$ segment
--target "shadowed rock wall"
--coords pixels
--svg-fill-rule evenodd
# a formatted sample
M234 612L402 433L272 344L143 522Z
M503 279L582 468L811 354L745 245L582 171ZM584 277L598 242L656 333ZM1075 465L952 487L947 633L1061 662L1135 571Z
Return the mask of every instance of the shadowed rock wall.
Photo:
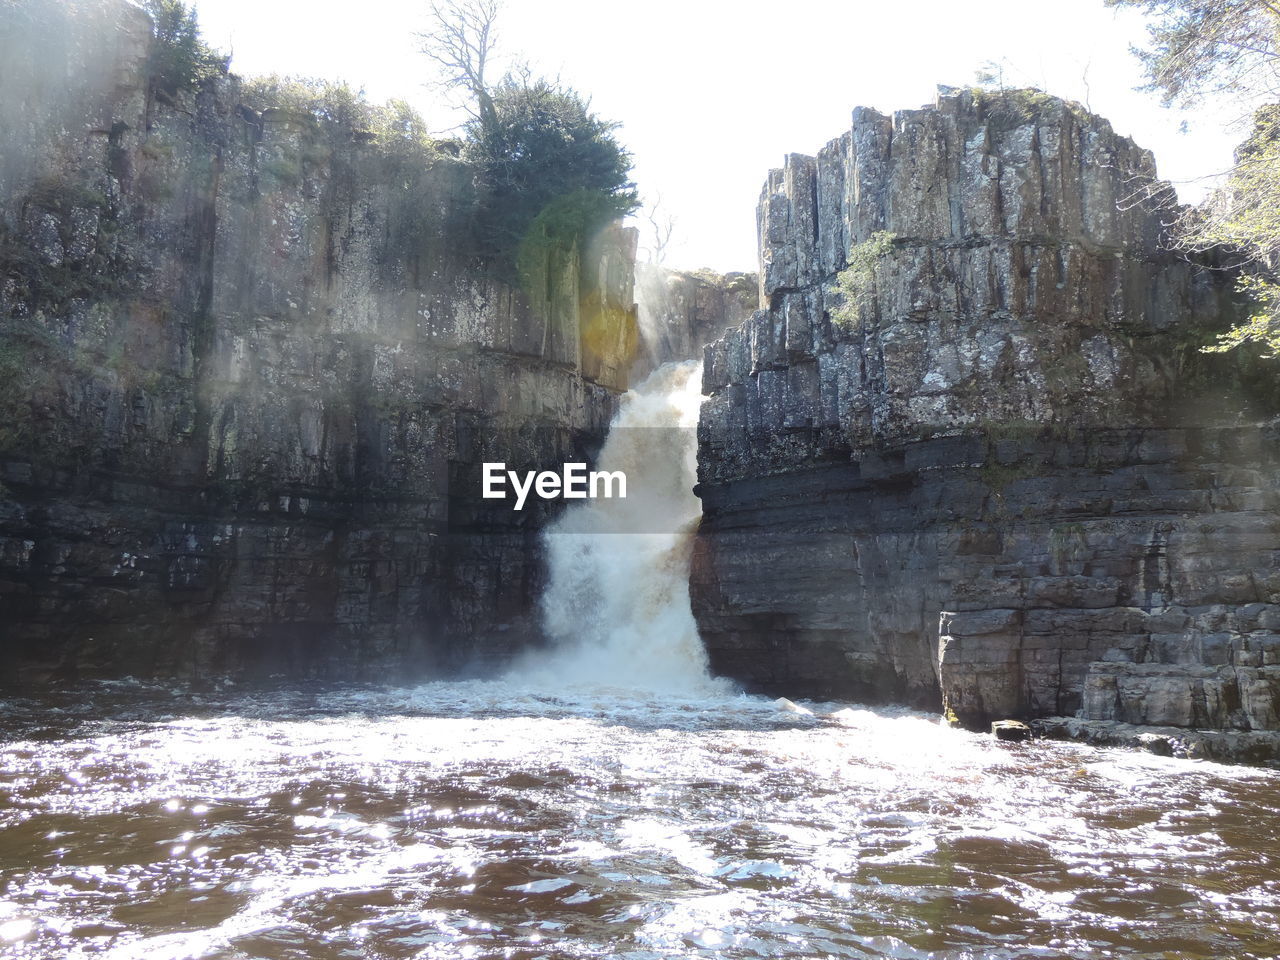
M740 325L758 306L758 284L754 275L738 273L719 275L706 270L693 273L675 271L650 263L636 263L635 282L641 343L635 374L641 375L668 361L692 359L701 355L703 346L718 339L728 330Z
M1207 357L1196 348L1237 316L1230 276L1172 256L1162 247L1160 190L1151 156L1081 109L1035 92L941 95L936 106L887 116L859 108L848 132L812 157L791 154L765 185L758 213L763 310L705 350L699 492L705 504L692 581L695 612L714 667L763 689L944 706L972 725L995 717L1073 714L1155 723L1275 730L1280 673L1280 497L1276 484L1275 372L1237 357ZM864 264L852 304L834 290L836 274L850 262Z
M40 16L6 18L0 36L0 87L7 110L25 93L0 154L0 677L33 682L53 676L371 675L392 680L422 669L488 665L536 638L544 509L496 510L479 500L475 464L494 459L524 470L591 456L601 440L639 343L632 287L635 231L614 229L583 254L551 255L525 292L490 277L472 258L472 169L395 121L374 127L368 114L249 108L236 77L220 76L168 98L147 82L148 20L128 3L30 4Z

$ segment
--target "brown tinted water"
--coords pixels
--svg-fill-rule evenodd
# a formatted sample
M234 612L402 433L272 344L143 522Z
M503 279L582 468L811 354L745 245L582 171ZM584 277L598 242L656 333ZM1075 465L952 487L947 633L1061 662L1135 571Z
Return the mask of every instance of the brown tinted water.
M17 957L216 958L893 957L897 958L1272 957L1280 952L1280 773L1055 743L1001 744L908 712L812 704L820 716L786 712L762 698L726 697L684 702L629 699L603 691L547 696L498 683L456 683L405 690L196 696L127 684L4 704L0 776L0 955Z

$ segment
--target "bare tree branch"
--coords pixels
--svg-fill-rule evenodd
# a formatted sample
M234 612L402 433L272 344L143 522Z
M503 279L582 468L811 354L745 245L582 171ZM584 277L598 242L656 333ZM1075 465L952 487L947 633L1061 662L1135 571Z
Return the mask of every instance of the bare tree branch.
M463 89L472 97L471 115L487 125L496 119L489 82L486 76L498 44L496 25L502 0L437 0L429 6L432 29L418 34L422 52L442 69L441 82L444 86Z
M1189 105L1207 96L1225 93L1272 100L1280 91L1280 52L1277 48L1277 34L1280 29L1280 4L1275 0L1105 0L1108 6L1142 9L1149 17L1150 46L1134 49L1145 66L1149 82L1148 88L1160 92L1166 104Z
M648 248L649 262L660 267L664 263L676 224L676 218L669 213L661 212L663 201L660 193L645 213L650 226L652 241Z

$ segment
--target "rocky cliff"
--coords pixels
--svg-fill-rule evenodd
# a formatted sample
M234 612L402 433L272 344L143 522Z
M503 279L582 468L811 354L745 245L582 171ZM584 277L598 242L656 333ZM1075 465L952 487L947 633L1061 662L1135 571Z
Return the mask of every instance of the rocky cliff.
M640 356L632 373L640 373L672 360L692 359L701 355L703 346L718 339L727 331L738 326L753 313L758 303L758 279L754 274L734 273L722 275L705 270L692 273L671 270L651 263L636 263L635 282L639 324L642 332Z
M150 21L128 3L83 1L7 6L0 30L0 88L5 91L0 171L0 676L9 681L81 676L408 675L409 670L489 662L536 638L544 510L497 510L479 498L476 464L497 459L524 470L592 456L636 356L638 333L632 291L635 232L615 229L589 250L547 255L540 276L517 288L476 267L471 232L476 199L471 170L404 109L375 109L351 96L256 92L224 72L168 94L153 81Z
M699 460L703 517L692 584L696 615L715 668L763 689L914 703L948 711L974 725L998 717L1059 715L1229 729L1280 728L1280 538L1275 375L1244 359L1205 356L1196 349L1237 314L1229 275L1170 255L1162 243L1161 211L1171 199L1156 181L1152 157L1078 106L1032 92L942 94L934 106L888 116L856 109L850 130L812 157L792 155L767 180L758 210L762 310L706 349Z

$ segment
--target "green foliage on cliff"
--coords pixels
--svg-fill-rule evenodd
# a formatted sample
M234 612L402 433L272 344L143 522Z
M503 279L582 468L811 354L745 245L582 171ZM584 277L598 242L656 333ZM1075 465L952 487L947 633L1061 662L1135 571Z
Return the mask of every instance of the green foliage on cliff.
M895 238L893 234L885 231L877 231L860 243L853 246L848 256L846 268L838 274L834 291L843 297L843 303L832 312L832 317L836 324L846 329L856 325L860 310L870 303L874 288L876 266L880 259L892 251Z
M307 118L318 123L331 123L348 127L363 126L371 108L358 91L352 90L347 84L319 79L284 76L272 74L248 78L242 81L240 95L242 103L260 113L269 110L277 110Z
M1218 247L1237 251L1247 262L1249 269L1237 280L1237 288L1249 306L1244 320L1223 334L1205 352L1225 352L1247 344L1257 345L1267 359L1280 356L1280 225L1280 106L1259 111L1254 133L1237 154L1237 161L1224 186L1210 200L1184 218L1184 243L1198 247Z
M601 119L590 110L588 101L573 90L540 79L528 80L509 76L491 91L492 120L480 115L468 124L465 156L476 164L480 193L478 224L481 253L502 267L514 265L521 269L549 249L566 250L583 244L596 230L636 209L639 196L629 178L630 156L613 135L618 125Z
M226 71L229 59L216 53L201 40L195 8L177 0L145 0L143 6L152 19L153 40L147 64L151 92L172 99L181 92L198 86L206 80Z
M526 67L508 73L496 84L489 79L498 47L501 0L433 0L428 7L430 30L419 35L424 55L436 65L441 88L465 91L471 120L466 126L466 157L478 166L476 181L480 191L477 222L478 253L505 274L515 270L526 282L543 273L526 274L531 265L584 245L602 226L637 209L640 200L630 177L631 157L613 136L618 126L595 115L583 95L558 83L534 77Z
M388 248L404 252L414 263L423 264L443 254L446 245L451 255L474 247L474 198L471 169L458 159L463 145L457 140L433 137L424 118L402 100L377 105L349 86L321 80L268 76L242 81L239 92L240 115L263 130L253 154L252 185L263 194L324 191L326 208L336 215L354 189L385 197L385 238Z
M262 116L280 117L312 128L299 151L286 155L265 153L258 159L265 189L298 185L317 165L340 165L378 158L384 168L379 179L406 190L406 204L412 208L416 182L436 162L461 156L474 170L476 193L473 251L513 277L543 277L548 256L578 248L604 225L627 214L637 205L637 193L627 180L630 158L612 136L615 125L596 117L580 94L547 82L508 78L491 91L491 119L476 118L467 126L465 143L432 138L422 117L401 100L378 106L344 84L272 76L245 81L241 94L243 104ZM430 218L433 212L422 209L420 216Z
M731 273L724 276L724 289L734 295L739 302L745 309L753 310L759 307L760 294L759 289L759 278L757 273Z
M1267 359L1280 358L1280 284L1261 276L1242 276L1237 283L1237 288L1247 299L1249 306L1245 320L1218 336L1216 343L1202 348L1204 353L1225 353L1247 344L1258 344L1262 349L1262 356Z
M597 191L578 189L568 194L551 199L519 234L515 264L518 276L526 288L546 277L548 258L557 254L566 254L582 244L602 227L619 216L616 206L604 195ZM497 235L486 230L484 237L490 241Z
M1264 100L1274 103L1257 111L1253 133L1237 152L1236 162L1225 182L1201 207L1177 212L1175 245L1184 250L1225 252L1231 267L1243 270L1236 287L1248 306L1245 318L1203 350L1215 354L1247 345L1258 346L1266 358L1280 357L1280 107L1273 102L1280 97L1280 7L1272 0L1106 0L1109 6L1139 9L1149 16L1150 47L1134 51L1145 66L1148 90L1159 93L1165 105L1191 106L1207 98L1246 109Z
M1011 130L1056 114L1065 109L1080 119L1088 115L1084 107L1077 103L1060 99L1035 88L1022 88L1012 89L978 86L969 88L970 94L990 125L998 130Z
M314 79L268 75L244 80L239 95L242 103L260 114L276 110L311 126L333 145L367 144L387 152L408 153L428 161L457 149L456 141L438 140L429 134L425 120L403 100L392 100L382 105L371 102L360 92L343 83Z
M744 310L753 310L759 307L759 278L757 273L732 272L723 274L709 268L700 268L689 272L690 275L733 296Z
M428 193L420 182L435 163L459 152L457 141L439 140L429 134L425 120L407 103L397 100L378 105L343 83L271 75L243 81L239 102L262 118L291 123L302 128L297 138L277 138L270 146L260 145L258 159L261 190L293 188L315 173L350 170L359 165L376 165L375 180L405 195L402 201L395 210L430 220L434 212L416 203Z

